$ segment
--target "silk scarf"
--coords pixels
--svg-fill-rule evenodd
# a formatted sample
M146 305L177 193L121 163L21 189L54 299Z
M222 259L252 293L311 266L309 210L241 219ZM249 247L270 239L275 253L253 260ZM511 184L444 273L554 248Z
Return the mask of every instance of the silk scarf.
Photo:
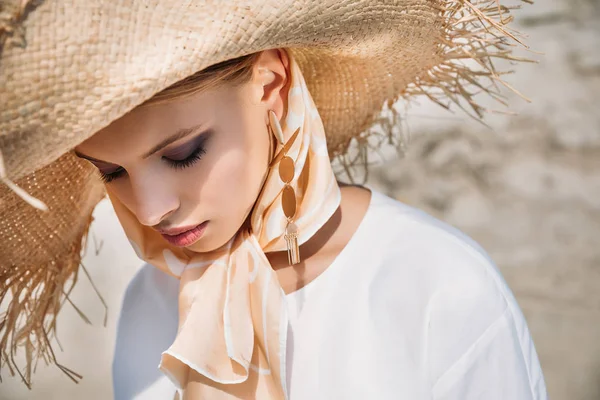
M281 201L284 184L279 177L278 165L272 165L250 216L250 229L242 229L221 249L206 253L184 253L182 249L172 246L154 229L140 224L134 215L108 190L109 196L122 226L138 256L147 262L180 279L178 332L172 345L162 353L159 368L171 379L185 399L287 399L286 378L286 339L288 319L284 293L266 256L266 252L287 250L284 235L287 221L283 212ZM294 160L295 174L291 184L297 196L297 209L295 220L299 232L298 243L303 244L318 231L334 213L340 203L341 194L330 163L323 124L298 65L290 54L290 82L287 109L281 125L286 142L298 128L299 132L286 154ZM139 332L151 336L153 332Z

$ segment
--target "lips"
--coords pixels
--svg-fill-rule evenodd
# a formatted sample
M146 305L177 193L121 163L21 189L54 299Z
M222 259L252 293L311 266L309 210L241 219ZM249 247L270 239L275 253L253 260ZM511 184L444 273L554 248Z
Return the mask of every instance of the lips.
M173 229L165 230L161 230L160 232L164 239L171 244L178 247L185 247L190 245L200 239L204 232L209 221L205 221L199 225L192 227L185 227Z

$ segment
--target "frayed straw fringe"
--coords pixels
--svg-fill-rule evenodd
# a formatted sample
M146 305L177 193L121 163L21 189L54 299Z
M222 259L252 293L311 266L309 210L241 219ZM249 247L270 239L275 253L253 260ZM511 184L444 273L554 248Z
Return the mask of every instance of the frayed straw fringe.
M410 138L402 113L393 105L402 100L411 100L419 96L424 96L445 109L450 110L454 104L472 118L485 125L483 118L486 113L497 113L512 114L508 111L488 109L482 106L475 100L475 96L482 94L489 96L504 107L508 107L507 98L501 94L501 86L516 94L527 102L531 101L501 78L514 71L498 71L493 60L505 60L513 62L537 62L530 59L513 56L512 49L517 45L530 49L521 39L523 35L507 26L515 19L510 14L510 10L519 9L520 5L508 7L500 4L500 0L448 0L440 12L440 16L443 20L441 43L438 50L439 62L427 70L401 94L383 104L382 111L367 124L370 128L354 139L348 151L335 157L333 161L339 166L335 173L344 175L354 184L357 171L361 173L363 184L368 179L369 155L373 153L379 153L382 144L386 143L395 147L401 156L406 152ZM533 0L519 0L532 5ZM465 62L469 62L475 66L470 66Z
M4 183L8 188L23 200L30 205L35 208L44 211L48 211L48 208L46 204L38 199L32 196L9 179L8 178L4 161L2 150L0 150L0 183Z
M81 242L75 244L70 258L64 259L61 265L53 263L32 268L15 270L10 268L0 268L0 281L7 284L0 289L0 305L6 299L10 300L7 310L3 313L0 325L0 371L6 365L11 376L18 374L27 387L31 389L31 378L41 358L47 365L54 364L76 383L82 379L81 375L59 363L50 340L55 338L62 352L62 348L56 334L57 317L64 304L68 302L75 310L84 322L91 324L91 320L70 300L70 294L78 280L80 265L107 312L107 305L94 284L85 266L80 262L82 250L86 245L88 229L94 218L90 217ZM25 371L21 371L15 359L19 346L25 349L26 365ZM107 313L104 314L104 327L107 322Z
M69 258L63 259L61 266L55 263L27 268L20 268L16 271L9 267L3 267L0 271L0 281L6 284L0 289L0 305L7 297L11 300L0 324L0 333L3 333L0 340L0 371L5 364L13 377L17 373L28 388L31 389L32 365L34 373L40 358L47 364L54 364L76 383L82 376L57 362L54 350L50 341L52 337L56 338L56 321L58 314L65 302L72 304L83 320L89 323L87 318L71 301L69 296L77 280L82 250L85 246L88 230L93 218L90 219L81 242L75 244ZM26 368L23 373L18 366L15 357L18 347L25 347Z

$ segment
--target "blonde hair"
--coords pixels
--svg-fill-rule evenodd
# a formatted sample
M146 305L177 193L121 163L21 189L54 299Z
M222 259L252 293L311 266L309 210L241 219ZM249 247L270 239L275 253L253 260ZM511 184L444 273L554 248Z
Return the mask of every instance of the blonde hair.
M175 99L192 95L224 84L239 85L245 83L251 79L254 64L262 52L257 52L212 65L188 77L181 80L161 91L145 102L141 106L155 105L171 101Z

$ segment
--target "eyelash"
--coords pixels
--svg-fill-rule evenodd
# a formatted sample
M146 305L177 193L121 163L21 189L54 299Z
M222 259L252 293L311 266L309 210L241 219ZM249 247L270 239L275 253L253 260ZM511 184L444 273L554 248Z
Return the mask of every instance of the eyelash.
M183 169L191 166L201 159L206 152L204 145L199 145L189 156L182 160L173 160L163 157L163 158L172 168L176 169ZM107 174L100 172L100 177L104 183L108 183L120 177L126 173L125 169L120 168L115 171L109 174Z

